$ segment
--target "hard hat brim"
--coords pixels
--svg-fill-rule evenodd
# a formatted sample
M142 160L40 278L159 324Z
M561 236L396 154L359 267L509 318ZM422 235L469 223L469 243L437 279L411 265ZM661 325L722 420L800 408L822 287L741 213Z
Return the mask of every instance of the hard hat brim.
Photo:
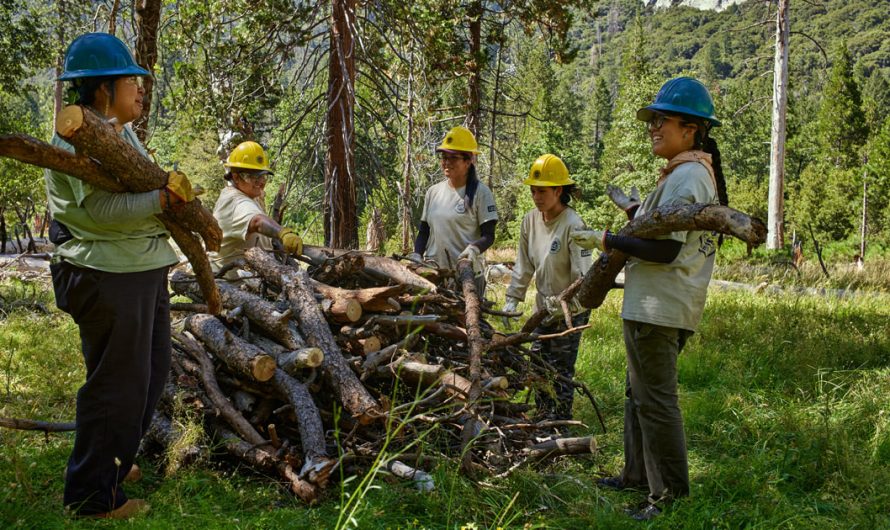
M453 154L464 154L468 153L476 155L480 154L481 152L477 150L461 150L446 148L439 146L436 150L437 153L442 152Z
M636 116L639 121L647 122L652 119L656 112L685 115L693 116L703 118L709 121L714 127L723 125L715 116L701 113L697 113L688 108L669 104L660 103L656 103L640 109L637 111Z
M133 75L143 77L152 75L145 69L138 66L128 66L126 67L109 69L100 71L94 70L76 70L63 73L58 79L60 81L68 81L81 78L96 77L129 76Z
M542 187L549 187L568 186L576 184L576 182L570 179L570 178L563 182L549 181L544 180L536 179L530 177L524 180L522 184L526 185Z

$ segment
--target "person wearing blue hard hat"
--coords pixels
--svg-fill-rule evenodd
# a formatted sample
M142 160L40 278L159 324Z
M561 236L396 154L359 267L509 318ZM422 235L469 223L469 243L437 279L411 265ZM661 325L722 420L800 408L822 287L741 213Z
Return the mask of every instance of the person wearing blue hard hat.
M169 298L166 273L179 259L168 241L169 234L156 216L174 205L195 199L188 179L181 173L171 171L167 187L143 193L113 193L95 188L71 176L49 169L45 175L49 207L54 219L49 233L56 250L50 267L57 307L70 314L78 325L86 370L86 381L77 393L75 442L65 473L64 505L79 517L128 518L149 510L146 501L128 498L121 483L141 476L134 459L142 437L149 426L170 370L171 352ZM119 135L144 156L148 156L129 124L141 115L143 95L142 79L150 73L136 64L125 44L108 33L89 33L76 38L67 49L60 79L71 83L69 94L76 103L111 123ZM55 134L51 144L73 152L74 148Z
M619 476L599 479L599 486L615 489L648 489L647 499L630 514L636 519L647 520L657 516L673 499L689 495L687 451L682 417L678 402L677 358L701 319L719 240L715 233L700 231L674 232L652 239L621 236L600 230L584 230L573 233L573 240L585 248L617 249L630 256L625 268L625 282L622 312L627 361L624 439L625 465ZM668 161L661 171L654 191L641 202L634 189L629 196L616 187L608 187L609 197L632 218L662 206L701 203L728 203L719 149L709 134L712 127L719 126L711 96L703 83L688 77L679 77L664 83L652 104L637 111L637 118L647 124L653 154Z

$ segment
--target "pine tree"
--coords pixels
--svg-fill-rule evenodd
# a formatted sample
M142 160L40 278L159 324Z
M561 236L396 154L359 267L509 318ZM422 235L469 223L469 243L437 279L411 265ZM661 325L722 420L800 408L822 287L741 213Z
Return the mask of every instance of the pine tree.
M867 128L862 106L861 92L854 77L853 61L845 41L837 47L834 63L822 95L822 101L817 117L817 140L821 152L819 157L835 167L845 169L857 166L861 163L859 151L867 140Z
M887 110L890 109L890 84L881 70L875 69L865 83L863 91L863 101L862 106L868 128L872 135L878 134L881 130L886 117Z

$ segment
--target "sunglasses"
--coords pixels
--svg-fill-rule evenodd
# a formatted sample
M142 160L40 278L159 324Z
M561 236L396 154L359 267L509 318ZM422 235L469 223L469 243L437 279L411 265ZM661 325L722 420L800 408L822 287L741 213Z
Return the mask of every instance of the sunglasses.
M125 83L136 86L138 88L144 88L144 77L140 76L127 76L122 78Z
M470 159L464 156L456 155L452 155L444 153L440 153L438 157L441 162L446 163L454 163L458 161L465 161Z
M647 127L651 129L660 129L664 125L665 121L672 120L683 121L680 117L670 116L663 114L654 114L650 119L646 121Z

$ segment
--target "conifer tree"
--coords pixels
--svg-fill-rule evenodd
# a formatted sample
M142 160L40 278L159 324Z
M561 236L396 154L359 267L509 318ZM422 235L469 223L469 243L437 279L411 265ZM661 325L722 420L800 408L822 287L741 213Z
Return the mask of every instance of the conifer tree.
M860 89L854 77L853 61L846 43L842 42L835 51L835 59L822 95L822 100L817 117L817 139L823 160L838 168L850 168L860 165L860 150L867 140L867 130Z

